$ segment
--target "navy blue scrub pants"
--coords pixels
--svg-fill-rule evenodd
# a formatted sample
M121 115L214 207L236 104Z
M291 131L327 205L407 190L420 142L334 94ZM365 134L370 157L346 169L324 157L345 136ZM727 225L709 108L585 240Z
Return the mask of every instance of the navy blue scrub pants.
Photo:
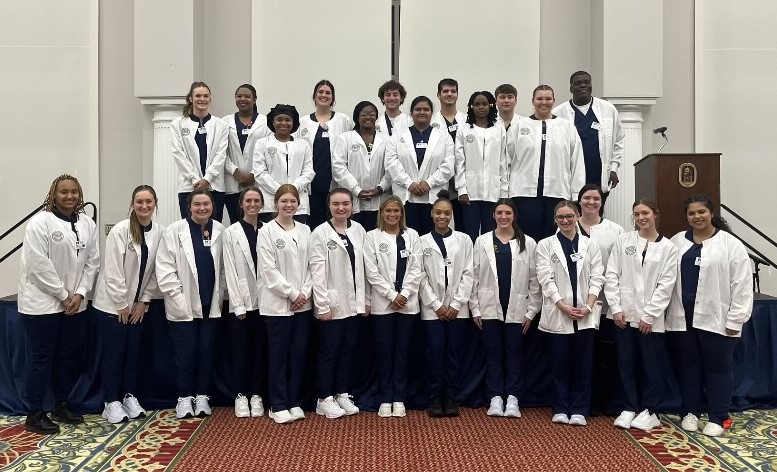
M240 206L239 201L239 197L240 193L230 193L224 195L224 202L229 218L231 224L238 222L240 218L239 208Z
M406 398L408 371L409 344L416 319L416 315L397 313L371 315L376 349L376 365L379 395L381 403L404 402Z
M234 395L241 393L247 396L261 395L264 390L266 373L267 329L257 309L246 313L245 319L241 320L233 313L228 313L227 322L231 351L231 357L233 369L233 385Z
M661 403L662 386L664 374L657 360L662 358L665 346L663 333L651 333L647 335L641 334L638 328L627 326L623 329L616 327L614 331L617 366L623 390L623 403L626 411L638 413L645 409L654 413Z
M462 212L463 205L459 202L457 197L452 197L451 202L453 218L453 223L452 227L455 227L457 231L465 232L466 225L467 225L465 217ZM451 193L455 195L455 191Z
M498 396L505 397L512 395L520 399L522 384L521 368L522 364L523 328L522 323L508 323L495 319L482 320L482 331L486 360L486 393L488 399Z
M542 196L544 197L513 197L513 200L516 205L518 211L517 220L520 227L525 234L531 237L537 242L556 233L556 226L553 211L556 205L564 199Z
M167 321L172 342L174 362L176 369L176 382L180 397L186 397L198 395L209 395L212 384L212 373L215 356L215 338L219 322L218 318L197 318L191 321ZM207 313L210 306L205 306L202 313Z
M225 199L225 195L224 192L215 191L211 191L213 198L213 210L212 219L215 221L222 222ZM179 207L182 219L189 216L189 211L188 198L191 192L182 192L178 193Z
M109 403L120 400L124 393L134 394L138 391L139 361L141 339L145 317L140 323L130 324L122 324L117 315L95 310L95 315L100 335L100 343L102 351L100 369L103 394L103 401Z
M460 381L461 347L464 343L464 339L469 328L468 324L473 322L469 319L456 319L448 321L438 320L423 320L426 349L427 385L431 398L444 396L450 398L457 399L460 392Z
M461 205L462 211L464 232L470 236L474 242L479 235L492 231L496 228L496 223L493 217L494 202L482 201L476 201L470 200L469 205ZM457 230L460 230L457 224Z
M312 310L302 312L296 313L291 316L264 316L268 336L269 378L269 393L271 409L274 413L299 406L302 384L304 379L312 319Z
M405 213L407 226L416 230L421 236L430 232L434 229L434 224L431 215L433 204L417 203L405 202Z
M81 314L67 315L60 313L40 315L23 315L23 322L25 330L25 344L26 358L24 374L25 398L30 412L44 410L44 397L51 383L56 403L67 401L71 390L75 382L75 369L74 360L77 341L78 323L75 317Z
M361 211L352 215L352 220L353 220L361 224L365 229L365 231L369 232L377 227L378 211Z
M309 215L306 223L310 226L311 230L315 228L329 219L329 214L327 202L328 191L320 192L316 191L312 191L309 196Z
M553 397L552 402L553 414L561 413L569 415L579 414L588 417L590 408L591 386L595 328L579 330L575 324L575 332L571 334L560 334L548 333L551 358L552 382Z
M359 317L355 315L342 319L325 321L317 320L319 346L317 360L317 367L315 385L316 398L323 399L336 394L347 393L351 385L351 376L354 353L359 333Z

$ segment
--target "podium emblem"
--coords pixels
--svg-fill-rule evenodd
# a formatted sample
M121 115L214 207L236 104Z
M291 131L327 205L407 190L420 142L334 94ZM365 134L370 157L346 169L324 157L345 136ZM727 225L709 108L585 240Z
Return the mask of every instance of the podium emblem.
M690 188L695 186L697 182L697 169L695 165L691 163L684 163L679 166L678 171L678 181L681 186L686 188Z

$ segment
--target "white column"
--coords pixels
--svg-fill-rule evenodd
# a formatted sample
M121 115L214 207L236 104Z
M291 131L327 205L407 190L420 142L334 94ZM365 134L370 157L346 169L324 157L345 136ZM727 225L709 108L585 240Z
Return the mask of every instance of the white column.
M635 179L634 164L644 157L643 148L643 116L648 107L655 104L655 99L631 99L607 99L618 108L620 118L625 135L623 155L620 168L618 172L619 183L615 189L611 191L605 206L605 217L619 224L628 231L634 228L631 220L632 206L635 200L641 196L635 196Z
M185 102L185 98L141 98L141 104L149 107L153 112L153 186L157 193L159 202L158 213L154 220L166 226L181 219L178 201L178 171L171 152L170 123L181 114L182 107Z

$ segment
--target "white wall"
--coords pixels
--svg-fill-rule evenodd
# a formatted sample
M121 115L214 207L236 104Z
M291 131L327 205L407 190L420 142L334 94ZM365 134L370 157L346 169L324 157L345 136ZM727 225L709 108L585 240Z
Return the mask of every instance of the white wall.
M90 0L75 0L64 2L0 0L0 60L3 70L0 76L0 100L8 112L0 116L0 147L3 151L0 175L0 194L7 205L0 215L0 231L4 231L42 202L54 178L63 173L75 174L83 186L85 199L99 203L98 146L98 3ZM2 265L0 272L0 297L17 292L19 252ZM18 230L0 243L0 253L4 254L23 239L23 230Z

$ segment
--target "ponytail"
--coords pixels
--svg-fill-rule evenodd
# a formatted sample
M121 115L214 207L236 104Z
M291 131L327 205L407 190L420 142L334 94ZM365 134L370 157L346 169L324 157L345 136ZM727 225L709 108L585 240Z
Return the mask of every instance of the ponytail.
M138 218L133 208L130 213L129 224L129 229L131 238L134 243L138 244L142 244L142 228Z

